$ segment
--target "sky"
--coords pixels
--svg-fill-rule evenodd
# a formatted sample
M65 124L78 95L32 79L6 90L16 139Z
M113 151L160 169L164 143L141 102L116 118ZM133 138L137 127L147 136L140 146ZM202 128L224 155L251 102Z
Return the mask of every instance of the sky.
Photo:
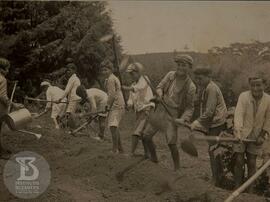
M212 47L216 46L223 47L236 42L249 43L255 40L263 42L270 41L270 2L245 2L241 1L237 2L226 2L222 1L218 2L208 1L142 1L110 1L109 6L114 24L114 29L122 37L122 45L126 53L135 54L157 52L171 52L175 50L180 51L186 46L192 51L196 51L205 52Z

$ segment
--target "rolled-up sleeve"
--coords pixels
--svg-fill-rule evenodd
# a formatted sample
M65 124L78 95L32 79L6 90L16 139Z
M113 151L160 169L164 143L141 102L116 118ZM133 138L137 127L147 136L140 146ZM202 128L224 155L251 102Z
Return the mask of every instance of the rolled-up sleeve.
M217 104L217 98L218 94L215 88L207 88L205 94L206 92L206 96L205 96L207 100L206 102L205 111L198 119L199 122L204 126L209 126L212 120L213 119Z
M190 85L190 86L187 92L186 99L186 107L184 112L181 118L182 119L188 122L190 121L194 112L194 105L196 93L196 89L195 85Z
M238 99L237 105L235 110L234 117L234 127L237 131L238 130L242 129L244 122L243 124L244 120L244 99L245 99L243 94L241 94Z

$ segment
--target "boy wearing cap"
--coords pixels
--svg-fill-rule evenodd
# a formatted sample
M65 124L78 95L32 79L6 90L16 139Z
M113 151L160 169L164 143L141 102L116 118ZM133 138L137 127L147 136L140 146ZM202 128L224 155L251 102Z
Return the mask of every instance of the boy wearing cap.
M70 115L74 114L76 111L79 98L76 94L76 91L77 87L81 85L80 79L78 78L76 74L76 70L77 68L75 64L71 63L70 62L67 66L66 76L69 78L68 82L64 91L64 94L60 97L58 101L60 101L67 97L68 101L68 103L66 111L66 116L67 120L70 119Z
M206 133L211 136L217 136L226 128L225 125L227 113L227 109L222 93L220 89L211 79L211 70L206 67L202 67L194 70L195 81L197 85L200 88L201 96L199 99L200 109L200 115L191 125L191 129L194 130L204 131ZM217 163L216 163L214 154L215 144L209 143L208 154L209 152L211 170L214 184L217 186L219 185L219 177L217 167Z
M238 187L243 183L244 176L245 154L247 159L248 177L251 177L256 171L256 157L261 154L262 150L262 145L264 141L270 132L270 96L264 92L265 86L265 80L261 76L257 75L249 78L249 88L251 89L240 94L235 111L234 120L234 132L235 136L241 140L247 138L247 139L256 140L256 143L244 143L240 141L238 144L234 144L234 150L236 154L235 173L234 172L235 182L235 186ZM252 191L252 185L249 190Z
M147 121L150 112L154 109L155 105L151 100L154 98L152 90L148 84L149 80L147 76L143 75L143 70L144 68L142 64L138 63L134 63L129 65L126 72L128 72L133 82L131 86L122 86L122 89L130 91L130 94L128 102L128 107L134 107L136 115L136 119L135 130L132 136L131 156L134 156L135 151L138 144L139 139L141 139L144 147L145 152L145 156L147 156L147 141L142 137L147 134L152 135L156 132ZM153 154L151 158L152 161L157 162L157 158L154 150L149 152Z
M10 65L9 61L3 58L0 58L0 118L4 116L4 115L8 113L8 106L11 104L13 108L17 109L25 107L21 104L15 103L10 101L7 95L7 81L5 77L8 73L9 71ZM4 159L8 159L9 157L8 151L3 148L2 141L2 134L1 130L2 126L2 122L0 122L0 158Z
M172 157L174 164L174 168L176 171L180 169L179 154L177 144L177 125L171 121L171 118L178 118L180 123L189 122L191 118L194 111L194 102L196 90L196 86L190 78L189 74L192 68L193 64L193 60L191 56L187 55L177 55L174 59L177 65L176 71L172 71L167 74L157 86L157 92L159 99L163 99L165 103L169 109L173 117L167 116L167 124L166 135L167 143L169 147Z
M105 78L105 88L107 92L108 96L108 99L106 109L110 110L108 116L108 125L110 129L112 136L113 149L112 152L115 153L123 153L123 151L119 129L119 125L122 118L125 112L125 104L123 94L121 88L121 84L119 80L113 73L113 64L108 60L106 60L101 63L101 73Z
M46 98L48 102L47 103L44 111L37 116L41 116L46 113L51 109L52 109L51 116L55 125L56 130L57 129L61 129L60 128L58 121L64 114L65 113L66 105L68 104L64 103L61 103L57 104L56 102L64 95L64 91L58 87L56 86L52 86L49 82L45 81L44 80L41 84L42 90L46 92ZM63 101L61 102L66 102L67 99L65 98L61 100Z
M102 112L98 114L98 118L100 131L98 137L95 138L98 140L104 140L105 122L107 114L108 113L105 113L108 99L108 95L103 91L99 89L95 88L85 89L86 88L82 85L81 85L77 88L76 93L77 95L81 97L82 101L81 100L81 104L83 104L87 101L90 105L90 110L91 110L90 114L95 114L93 113ZM86 114L82 116L86 116L89 114Z

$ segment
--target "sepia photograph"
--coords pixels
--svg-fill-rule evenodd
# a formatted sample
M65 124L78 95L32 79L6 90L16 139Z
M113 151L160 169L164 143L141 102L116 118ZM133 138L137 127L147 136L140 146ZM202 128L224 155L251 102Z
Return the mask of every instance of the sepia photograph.
M150 202L270 202L270 1L147 1L117 0L97 1L87 0L81 1L51 0L0 1L0 202Z

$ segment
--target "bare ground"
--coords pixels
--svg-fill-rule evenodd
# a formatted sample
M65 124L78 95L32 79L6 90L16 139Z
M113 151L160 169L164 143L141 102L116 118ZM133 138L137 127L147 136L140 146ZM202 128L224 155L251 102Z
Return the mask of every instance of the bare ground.
M39 141L32 136L13 132L5 134L4 141L7 146L14 154L18 152L27 150L36 152L44 156L50 165L52 177L51 183L46 192L36 199L29 201L76 201L80 202L91 201L103 202L108 201L143 201L147 202L152 201L182 202L187 201L201 201L205 202L216 201L222 201L230 195L231 191L225 190L212 186L210 182L210 174L209 161L207 153L207 144L202 142L199 146L199 158L193 158L180 151L181 159L181 172L177 173L172 171L172 161L162 133L158 134L155 138L160 164L155 164L147 160L141 161L141 157L131 158L124 155L115 155L110 153L111 145L110 135L107 131L106 142L99 142L93 139L94 133L89 129L82 132L84 133L76 137L70 135L62 130L60 131L53 129L53 125L48 115L35 121L27 128L43 134L43 136ZM129 151L132 128L134 117L131 113L127 113L121 127L122 138L125 151ZM2 177L0 178L0 201L23 201L10 194L4 185ZM250 202L257 201L266 201L263 197L247 194L241 194L236 201ZM124 174L121 180L116 177L119 172L131 164L135 165L133 168ZM3 168L6 162L5 160L0 160L0 173L3 174ZM138 153L142 154L141 144L138 149ZM185 131L182 131L180 136L184 137Z

